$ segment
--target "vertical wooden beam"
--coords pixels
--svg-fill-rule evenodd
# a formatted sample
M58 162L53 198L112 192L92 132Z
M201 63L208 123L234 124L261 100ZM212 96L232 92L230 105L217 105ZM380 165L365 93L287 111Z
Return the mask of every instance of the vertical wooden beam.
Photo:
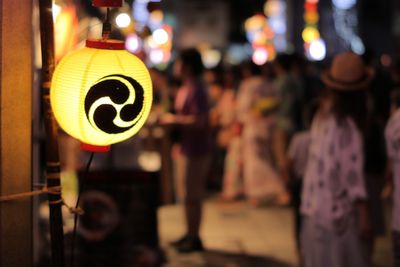
M5 195L30 191L31 187L31 102L32 80L32 1L0 1L0 133L0 194ZM32 201L28 199L23 201L0 203L0 267L7 267L19 266L24 267L32 266Z
M58 142L58 126L55 120L50 104L50 89L51 81L55 66L54 31L52 8L52 0L39 0L40 25L42 64L41 80L42 84L41 88L43 96L44 119L46 134L46 179L48 187L56 187L61 185L60 176L60 166ZM50 217L50 228L51 250L51 267L61 267L65 266L63 224L61 207L63 206L61 191L60 194L48 194Z

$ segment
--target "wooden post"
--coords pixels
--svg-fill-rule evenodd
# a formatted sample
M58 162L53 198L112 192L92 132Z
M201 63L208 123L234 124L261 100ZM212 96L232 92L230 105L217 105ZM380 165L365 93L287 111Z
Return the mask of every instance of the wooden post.
M0 1L0 113L0 196L30 191L32 187L32 181L31 164L32 132L31 128L32 116L31 110L32 106L32 60L33 56L32 39L32 1L11 1ZM0 203L0 267L31 267L32 265L32 199L25 199L21 201Z
M57 134L58 136L58 127L50 106L50 101L49 92L51 81L55 66L54 51L54 32L52 8L52 0L39 0L40 20L41 45L42 59L42 76L41 78L42 84L41 88L43 96L44 119L46 132L46 172L47 186L51 187L56 186L60 186L60 166ZM59 194L48 194L50 214L51 259L52 267L65 267L64 246L64 239L62 215L61 209L63 202L60 190Z

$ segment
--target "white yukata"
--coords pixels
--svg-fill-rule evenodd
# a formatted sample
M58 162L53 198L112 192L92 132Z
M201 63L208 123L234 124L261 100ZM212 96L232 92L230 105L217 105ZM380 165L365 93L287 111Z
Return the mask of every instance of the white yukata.
M304 179L302 197L301 212L303 216L303 223L301 237L301 245L305 267L360 267L369 266L367 258L363 251L361 243L358 237L358 233L354 207L356 201L367 197L364 181L363 170L363 160L362 139L360 133L355 124L350 118L345 118L340 122L332 115L324 115L318 114L313 122L311 130L311 142L309 158Z
M389 120L385 130L386 145L388 157L393 163L394 183L394 193L393 198L394 202L392 216L393 242L394 266L400 266L400 109L393 114Z
M237 113L239 122L243 124L241 149L242 147L243 169L244 189L246 196L252 199L256 199L261 200L276 196L284 192L284 186L282 181L279 177L277 172L272 164L272 132L275 125L276 118L272 113L268 116L254 116L253 111L256 104L257 100L274 96L275 94L275 87L270 83L261 77L256 76L247 79L243 81L239 89L237 100Z

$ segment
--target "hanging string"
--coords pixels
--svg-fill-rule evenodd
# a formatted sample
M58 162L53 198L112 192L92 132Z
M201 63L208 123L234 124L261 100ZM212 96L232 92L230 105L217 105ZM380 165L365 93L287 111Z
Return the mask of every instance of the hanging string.
M85 170L81 179L81 182L79 188L77 200L74 208L71 208L76 211L80 211L84 212L80 209L79 204L84 185L85 179L88 173L94 156L94 152L92 152L86 166ZM70 266L73 267L74 265L74 257L75 243L77 227L78 219L78 215L83 215L77 212L75 213L74 214L74 223L72 235L71 247L71 251Z
M102 32L102 40L105 41L109 39L112 29L112 24L110 21L110 9L111 8L107 7L106 15L105 19L103 23ZM78 195L75 207L75 211L80 211L79 204L82 192L84 185L85 179L89 171L90 166L94 156L94 155L93 151L90 155L89 161L88 162L80 184L79 189ZM71 251L70 266L73 267L74 265L74 256L75 244L76 234L78 219L78 213L74 213L74 223L72 235L71 247Z
M73 207L68 205L67 203L63 202L63 205L67 208L71 215L72 214L80 216L85 214L83 213L85 213L83 209L79 207Z
M112 24L110 22L110 8L107 8L106 17L104 23L103 21L102 36L103 41L109 39L111 32L112 28Z
M0 196L0 202L4 202L20 200L22 199L40 195L45 194L54 194L61 195L61 191L62 187L60 186L55 186L51 187L44 187L41 189L28 192L12 194L3 196Z
M0 202L5 202L16 201L31 197L38 196L44 194L62 195L61 194L62 187L60 186L54 186L52 187L43 187L42 189L29 192L20 193L2 196L0 196ZM83 215L84 211L79 207L72 207L67 204L62 197L58 200L54 201L49 201L49 204L53 205L62 203L67 208L70 213L70 214Z

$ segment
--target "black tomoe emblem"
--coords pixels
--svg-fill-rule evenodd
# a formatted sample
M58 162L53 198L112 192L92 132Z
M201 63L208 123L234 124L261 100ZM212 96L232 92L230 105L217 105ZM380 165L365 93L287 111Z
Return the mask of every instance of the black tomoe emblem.
M135 123L128 127L122 127L115 124L114 119L118 116L118 112L114 105L108 104L103 104L98 106L93 113L93 120L89 117L90 109L94 103L101 98L105 97L109 97L112 102L118 105L124 104L130 98L130 91L126 84L120 80L125 80L132 88L135 92L135 98L133 103L126 103L121 109L119 115L121 119L126 122L130 122L136 119L140 115L143 108L144 100L144 91L142 86L134 79L123 75L116 74L112 75L109 75L102 78L90 88L86 96L84 105L86 117L91 125L109 134L116 134L124 132L132 128L137 123Z

